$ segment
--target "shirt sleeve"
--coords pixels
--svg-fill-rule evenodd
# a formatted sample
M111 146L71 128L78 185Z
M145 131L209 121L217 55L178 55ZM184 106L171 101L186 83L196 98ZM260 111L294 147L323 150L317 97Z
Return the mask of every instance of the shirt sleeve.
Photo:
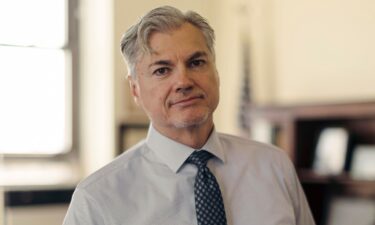
M77 188L74 193L66 215L64 220L63 225L106 225L104 218L102 218L102 214L98 204L95 199L90 196L84 189Z

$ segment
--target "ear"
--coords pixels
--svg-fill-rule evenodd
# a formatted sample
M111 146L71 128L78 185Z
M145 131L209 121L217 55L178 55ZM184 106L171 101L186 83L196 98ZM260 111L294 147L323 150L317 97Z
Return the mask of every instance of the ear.
M133 97L135 103L139 106L140 106L139 97L139 87L138 82L134 76L130 75L128 75L127 77L127 81L128 79L131 94Z

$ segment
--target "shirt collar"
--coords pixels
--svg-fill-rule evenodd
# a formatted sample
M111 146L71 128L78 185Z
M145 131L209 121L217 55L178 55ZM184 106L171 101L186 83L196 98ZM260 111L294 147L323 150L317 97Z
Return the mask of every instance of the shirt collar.
M176 174L186 160L196 149L190 147L175 141L163 135L156 130L151 123L146 140L146 143L151 150L154 151L157 156L171 169L172 169ZM205 144L201 149L206 150L211 153L219 159L225 164L225 153L222 147L222 145L214 128Z

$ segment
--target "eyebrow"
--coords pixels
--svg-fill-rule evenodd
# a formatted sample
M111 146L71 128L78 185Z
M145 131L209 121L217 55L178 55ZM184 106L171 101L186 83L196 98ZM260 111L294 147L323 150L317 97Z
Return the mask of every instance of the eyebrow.
M150 64L149 67L149 68L156 65L161 65L168 66L172 65L172 62L169 60L159 60L157 61L156 61Z
M188 62L200 57L204 57L207 56L207 53L203 51L196 51L198 52L194 52L191 56L188 57L187 63ZM170 60L159 60L154 62L149 65L149 68L156 65L160 65L169 66L173 64Z
M202 57L206 57L207 55L207 53L203 51L199 51L194 53L188 58L188 61L194 60L194 59Z

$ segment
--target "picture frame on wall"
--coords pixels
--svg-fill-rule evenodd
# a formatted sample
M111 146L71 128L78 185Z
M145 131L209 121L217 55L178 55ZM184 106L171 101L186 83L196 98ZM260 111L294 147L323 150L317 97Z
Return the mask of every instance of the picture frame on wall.
M336 196L332 198L329 208L327 221L327 225L371 225L375 224L375 200L370 198L366 198L353 196Z
M313 169L317 174L330 175L338 175L342 173L345 168L347 155L349 148L349 140L350 136L348 130L342 127L328 127L323 129L320 133L317 143L315 151L315 155L313 165Z
M371 180L375 180L375 145L359 145L354 148L353 155L350 172L351 177L355 179Z

